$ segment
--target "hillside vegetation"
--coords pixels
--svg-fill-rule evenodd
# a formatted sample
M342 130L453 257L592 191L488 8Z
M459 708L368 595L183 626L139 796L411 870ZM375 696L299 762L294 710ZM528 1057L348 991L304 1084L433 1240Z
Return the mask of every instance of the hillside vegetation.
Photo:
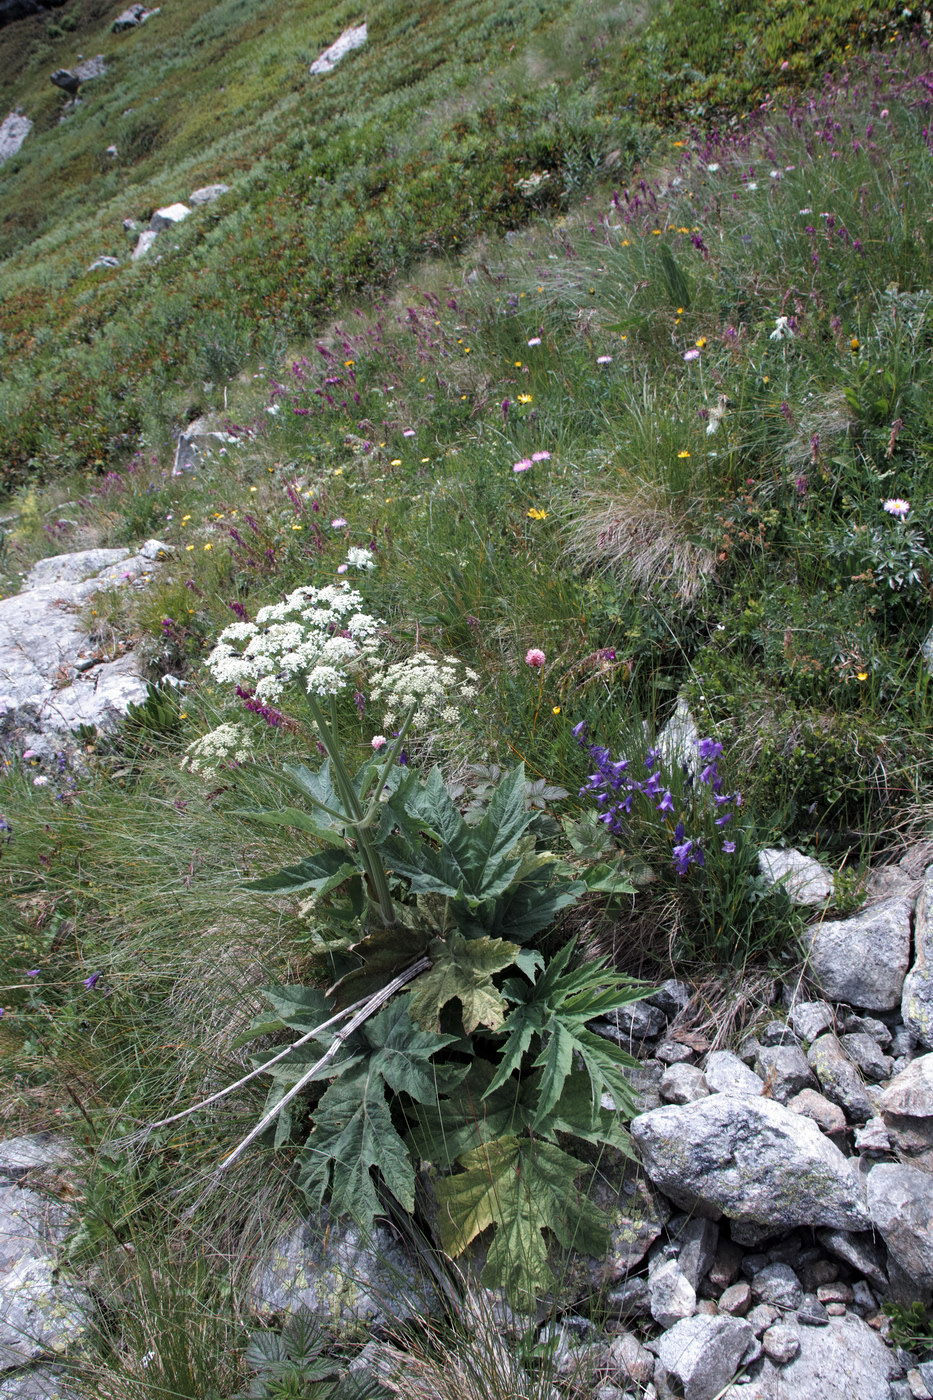
M0 33L17 77L3 90L37 117L36 132L0 175L5 249L0 437L11 491L1 564L7 594L37 557L158 537L172 550L151 588L111 587L84 614L100 656L139 649L154 688L117 734L82 733L72 758L10 753L0 776L0 885L6 901L3 1045L12 1068L1 1110L12 1131L60 1122L99 1148L71 1256L100 1266L127 1310L105 1328L89 1374L113 1396L234 1396L243 1385L243 1274L299 1180L307 1197L399 1219L429 1186L449 1211L429 1246L454 1256L483 1228L522 1247L490 1249L483 1276L522 1306L552 1289L553 1240L598 1252L600 1221L585 1188L626 1141L602 1094L628 1111L622 1060L584 1029L565 1056L521 1027L519 971L558 1016L628 1000L673 971L702 985L695 1021L717 1043L767 1009L774 979L801 977L803 913L759 873L759 849L790 844L821 859L833 875L830 917L859 908L870 869L929 829L932 599L931 104L926 37L890 6L671 3L654 11L469 3L368 11L369 43L312 88L306 65L358 12L178 2L133 34L108 36L114 11L75 7ZM406 972L415 954L435 961L370 1024L366 1065L403 1045L406 1074L377 1081L379 1144L366 1137L355 1176L333 1143L373 1088L350 1055L326 1090L317 1084L216 1183L208 1176L263 1112L256 1081L181 1123L134 1135L247 1072L249 1021L266 1037L311 1026L332 983L343 1005ZM294 591L350 581L364 621L329 617L327 639L370 641L387 667L421 653L446 671L411 727L387 706L385 678L306 693L282 672L239 671L213 649L225 627L241 647ZM160 259L87 274L94 255L126 252L121 223L217 179L233 191L160 238ZM532 1223L469 1211L469 1192L491 1171L550 1183ZM46 70L70 60L79 52L114 54L112 69L61 126ZM173 430L202 413L227 435L194 472L172 476ZM687 709L696 719L694 770L657 739ZM386 786L385 815L351 810Z

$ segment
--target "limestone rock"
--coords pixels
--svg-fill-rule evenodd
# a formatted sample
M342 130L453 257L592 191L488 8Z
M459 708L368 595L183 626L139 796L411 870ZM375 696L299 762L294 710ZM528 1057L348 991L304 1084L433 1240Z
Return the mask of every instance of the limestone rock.
M655 745L664 764L668 767L682 768L688 774L696 774L699 770L698 744L700 737L699 728L684 696L680 695L677 699L674 713L658 733Z
M78 1393L68 1384L63 1369L52 1366L42 1366L23 1371L18 1371L0 1380L0 1400L79 1400Z
M610 1244L604 1258L591 1266L597 1285L615 1282L641 1263L651 1246L660 1236L671 1215L670 1206L654 1189L647 1177L632 1164L626 1164L619 1177L611 1181L605 1178L596 1181L592 1193L595 1204L607 1214Z
M815 1088L816 1081L805 1055L798 1045L761 1046L756 1059L755 1068L757 1074L770 1089L772 1095L778 1102L787 1103L797 1094L808 1088Z
M789 1015L789 1021L794 1031L806 1041L813 1041L824 1031L832 1027L835 1019L833 1009L826 1001L797 1002L792 1008Z
M102 269L112 269L120 266L119 258L108 255L101 255L92 262L88 267L88 271L92 271Z
M156 233L173 228L186 219L192 211L187 205L177 201L177 203L157 209L152 215L149 226L150 230Z
M685 1106L665 1106L632 1120L631 1134L649 1177L662 1191L687 1208L697 1202L723 1211L727 1216L777 1229L799 1225L822 1225L855 1230L868 1228L869 1220L860 1183L851 1164L810 1120L769 1099L717 1094Z
M659 1091L662 1102L677 1104L686 1104L708 1096L710 1091L705 1075L697 1066L680 1063L669 1066L665 1071L660 1082Z
M37 1359L60 1354L86 1340L92 1324L93 1304L86 1291L59 1278L55 1261L49 1257L25 1258L0 1276L0 1371L15 1369Z
M872 1011L890 1011L900 1004L910 954L912 901L902 894L870 906L851 918L816 924L808 931L811 974L829 998Z
M158 236L156 232L152 230L144 230L139 235L131 254L132 261L138 261L147 254L155 242Z
M265 1256L256 1263L250 1276L249 1299L251 1307L262 1318L295 1313L304 1306L327 1325L339 1329L358 1324L376 1330L435 1313L439 1304L431 1285L419 1278L413 1265L388 1227L377 1224L368 1238L353 1224L321 1220L301 1224L281 1237Z
M926 1048L933 1049L933 865L927 869L917 900L915 912L915 937L916 959L905 980L901 1008L903 1020Z
M891 1255L902 1270L924 1289L933 1288L933 1175L913 1166L883 1163L876 1166L869 1172L867 1180L868 1203L874 1225L882 1235Z
M684 982L677 979L668 979L659 985L655 991L645 999L650 1004L659 1008L669 1020L672 1020L684 1010L690 1001L692 993L690 987Z
M310 75L323 75L331 72L346 55L366 43L368 37L367 26L365 22L358 26L351 27L343 31L336 41L326 48L310 66L309 71Z
M728 1051L715 1051L708 1056L704 1071L709 1088L714 1093L745 1095L762 1094L764 1087L764 1082L735 1055Z
M885 1055L873 1037L863 1032L846 1033L840 1039L840 1045L868 1081L876 1083L888 1078L892 1074L894 1062L892 1057Z
M77 93L80 86L80 80L74 71L65 69L54 70L50 77L50 81L59 88L72 95Z
M679 1322L663 1335L657 1345L659 1362L668 1374L675 1376L683 1388L684 1400L714 1400L734 1376L754 1339L753 1331L744 1320L728 1316L718 1315L693 1317Z
M814 1090L804 1089L787 1103L787 1107L797 1113L812 1119L825 1134L832 1136L845 1133L847 1129L847 1120L841 1107Z
M614 1012L610 1016L593 1023L593 1029L603 1036L616 1042L629 1053L637 1053L643 1041L655 1038L667 1029L667 1018L660 1009L643 1001L637 1001Z
M795 1272L785 1263L770 1263L754 1274L751 1280L752 1293L762 1301L785 1310L794 1310L802 1303L803 1291L800 1281Z
M857 1122L865 1122L873 1116L873 1108L858 1070L845 1054L840 1043L834 1035L828 1033L819 1037L811 1046L807 1057L819 1080L824 1094L842 1107L850 1118Z
M0 165L17 154L32 129L33 124L31 120L19 111L14 111L7 115L0 124Z
M10 1183L17 1181L34 1169L57 1168L69 1165L75 1160L75 1147L65 1138L49 1131L0 1141L0 1181Z
M633 1333L624 1332L613 1337L605 1353L604 1368L610 1379L621 1384L630 1384L645 1385L651 1380L654 1369L654 1358Z
M761 873L770 884L779 884L793 904L804 906L816 906L824 903L833 895L833 880L829 872L817 861L793 849L768 848L759 852L759 866Z
M102 53L79 63L72 69L80 84L105 76L107 72L106 62Z
M889 1155L892 1151L891 1141L884 1120L880 1117L872 1117L863 1127L856 1129L854 1136L854 1145L857 1153L861 1155Z
M732 1387L724 1393L722 1400L892 1400L891 1380L901 1372L896 1357L875 1331L855 1314L829 1318L826 1327L804 1329L798 1334L800 1353L787 1363L777 1365L769 1359L764 1360L757 1375L746 1385Z
M212 202L230 191L230 186L223 183L216 183L194 190L189 197L189 204L196 206L202 205Z
M777 1365L785 1365L799 1354L801 1342L798 1333L788 1326L781 1324L775 1324L764 1333L761 1340L765 1355Z
M682 1319L690 1317L695 1311L697 1301L695 1289L681 1269L676 1260L667 1260L650 1274L648 1284L649 1304L652 1317L662 1328L669 1328Z
M674 1237L678 1250L677 1258L678 1266L696 1290L714 1262L719 1234L717 1223L705 1218L698 1217L685 1219L676 1229L673 1220L669 1226L669 1231Z
M76 611L101 589L141 583L154 574L157 563L143 554L131 555L127 549L81 551L39 561L26 577L23 592L0 600L0 694L3 698L2 734L64 734L85 723L104 729L112 728L130 701L141 702L147 694L138 659L132 653L112 660L96 657Z
M878 1097L878 1107L890 1135L900 1150L909 1155L929 1156L933 1151L933 1054L927 1054L916 1059L890 1081Z
M134 3L121 13L113 22L111 26L112 32L117 33L123 32L137 27L160 12L160 7L150 10L142 3Z

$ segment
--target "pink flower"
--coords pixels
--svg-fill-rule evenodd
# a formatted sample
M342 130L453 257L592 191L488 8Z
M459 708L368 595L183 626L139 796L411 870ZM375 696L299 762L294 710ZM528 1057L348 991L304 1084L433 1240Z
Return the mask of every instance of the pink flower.
M335 529L342 529L348 527L348 520L339 516L331 520L331 527Z
M537 462L550 460L552 454L548 451L540 451L532 454L531 459L532 462Z
M910 510L910 506L909 502L901 498L892 498L884 501L882 506L883 510L900 520L905 519Z
M516 473L521 473L527 471L532 467L533 463L532 459L523 459L514 464L512 470Z
M371 745L374 750L378 752L386 746L387 742L387 737L380 735L374 735L371 741Z
M700 357L700 350L696 348L691 348L684 353L683 358L686 362L692 362Z
M414 437L416 434L414 429L407 429L403 431L403 436L407 438Z
M613 357L609 355L604 355L597 357L596 362L599 365L603 365L608 364L612 362Z
M342 574L346 573L348 569L348 565L345 563L338 566L336 570L337 574Z
M541 650L536 648L532 648L527 651L525 658L526 664L533 668L539 668L545 665L546 659L545 653Z
M527 343L529 347L535 347L541 345L541 337L536 336L529 339Z

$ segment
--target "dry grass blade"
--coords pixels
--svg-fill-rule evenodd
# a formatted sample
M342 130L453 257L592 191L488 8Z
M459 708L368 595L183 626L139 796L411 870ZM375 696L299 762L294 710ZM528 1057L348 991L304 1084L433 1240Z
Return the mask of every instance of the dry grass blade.
M630 491L588 495L573 524L567 555L586 568L620 574L647 593L662 586L673 590L681 602L690 603L716 568L716 556L712 550L690 537L691 517L697 518L690 502L678 502L676 509L655 486L632 479Z

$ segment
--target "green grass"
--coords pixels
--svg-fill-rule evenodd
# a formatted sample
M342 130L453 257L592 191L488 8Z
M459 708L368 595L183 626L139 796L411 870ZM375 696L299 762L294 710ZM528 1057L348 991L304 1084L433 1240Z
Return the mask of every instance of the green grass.
M332 582L349 544L374 546L378 567L361 585L401 656L417 645L458 655L482 676L476 711L417 755L462 775L471 763L514 763L570 790L559 811L582 817L588 760L570 731L584 719L594 740L633 757L685 694L703 730L724 742L723 769L751 843L793 842L833 866L846 913L857 879L929 819L931 684L918 652L931 623L930 155L923 52L894 45L821 94L732 125L724 137L689 136L681 122L656 139L675 90L647 64L643 113L622 123L628 152L654 150L639 173L596 169L616 141L617 52L567 43L573 110L535 72L555 73L560 25L508 10L525 39L477 103L466 56L493 12L444 10L449 61L388 8L370 21L383 46L349 58L319 131L294 132L301 93L281 92L281 118L297 145L282 151L261 90L259 53L288 52L258 13L218 7L202 18L203 52L242 77L244 189L262 193L192 218L163 264L82 278L96 226L75 191L62 193L69 228L37 207L33 253L9 222L7 333L20 368L6 383L11 469L47 477L17 492L0 562L5 593L37 556L158 535L177 551L147 594L116 590L94 601L88 625L141 647L152 672L186 679L176 723L89 743L79 765L36 788L37 767L12 755L0 780L0 809L13 835L0 847L6 1011L0 1032L13 1071L2 1108L11 1131L59 1121L89 1141L121 1136L242 1074L245 1054L230 1044L260 1003L259 986L314 977L314 930L291 903L256 900L241 880L304 849L246 824L239 809L267 799L267 780L247 766L206 785L180 767L184 747L223 720L250 718L200 665L237 603L250 613L301 584ZM236 1270L288 1194L288 1155L260 1147L229 1189L200 1201L207 1174L255 1120L258 1089L97 1166L82 1250L115 1238L153 1261L165 1286L137 1310L152 1336L194 1298L203 1323L162 1379L175 1394L235 1394L235 1371L218 1352L244 1341L235 1300L192 1270L192 1240L215 1239L219 1277ZM725 964L796 969L798 923L725 853L678 881L656 826L635 822L621 844L658 875L626 906L585 907L581 935L635 973L708 973ZM206 115L173 102L165 145L140 154L134 209L167 200L231 168L196 156ZM192 475L171 479L167 422L210 407L241 439ZM780 49L742 50L734 29L696 68L720 64L715 103L747 105ZM154 1394L162 1382L124 1373L128 1333L104 1343L101 1364L116 1395ZM97 100L34 139L77 164ZM21 58L23 93L66 53L39 21ZM841 35L883 34L886 12L837 7ZM651 55L675 52L674 5L650 17ZM177 7L177 93L198 51ZM272 760L303 745L255 725L256 751ZM149 28L129 37L154 88L172 77L146 57ZM468 209L465 168L500 191ZM519 200L517 180L547 168L554 186ZM366 752L373 725L349 713L344 738ZM791 77L806 78L824 55L791 49ZM681 117L703 115L700 78L687 85ZM734 6L730 23L753 35L763 16ZM303 178L328 180L312 220ZM881 508L891 496L912 502L903 526ZM78 471L93 452L115 469L107 476ZM26 155L1 187L26 190ZM88 238L78 260L67 243L81 219ZM287 11L309 59L332 33L300 38ZM773 339L779 317L793 317L793 338ZM547 653L540 671L523 661L530 646ZM775 30L790 44L796 11ZM249 1199L258 1170L269 1195ZM490 31L475 52L504 47Z

